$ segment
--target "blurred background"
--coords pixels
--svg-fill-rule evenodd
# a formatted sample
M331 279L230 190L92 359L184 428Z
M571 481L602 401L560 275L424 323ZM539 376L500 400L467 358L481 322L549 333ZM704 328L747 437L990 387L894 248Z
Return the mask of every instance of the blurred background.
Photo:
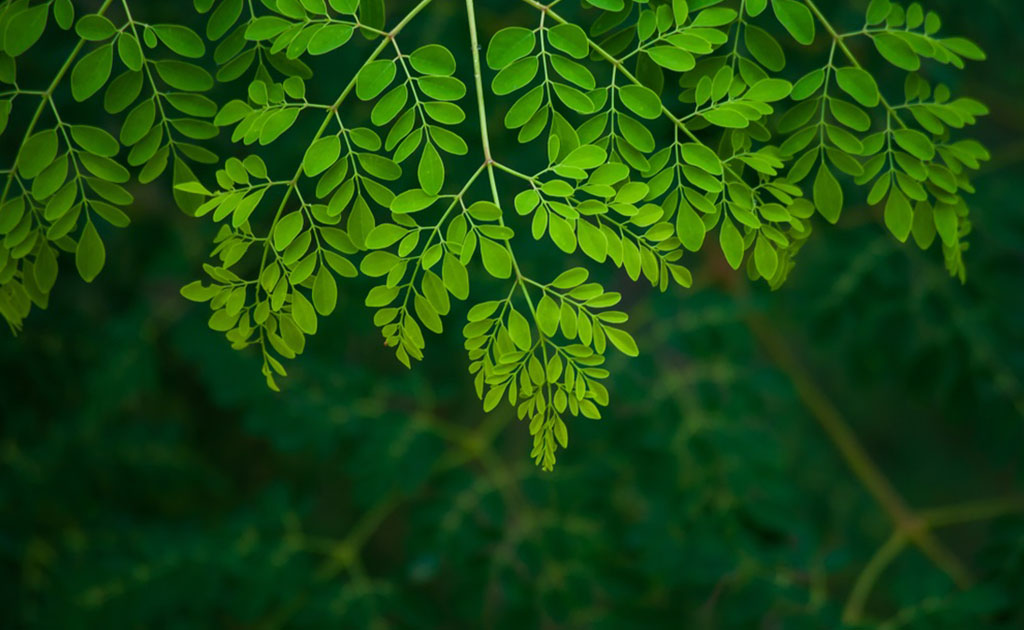
M48 311L33 311L20 337L0 337L0 628L831 628L1024 628L1024 519L1011 503L1024 489L1024 213L1024 74L1023 5L1015 0L934 0L948 33L967 36L986 48L990 60L961 73L941 68L930 75L992 108L976 132L994 156L977 179L967 285L948 279L938 251L923 252L892 240L858 191L838 228L819 229L802 253L789 284L775 294L729 271L714 251L691 260L695 288L660 294L608 270L602 280L626 296L642 357L613 359L610 405L601 421L574 421L554 473L542 473L530 462L528 429L505 407L484 415L467 372L460 330L466 304L456 307L445 335L429 337L425 362L408 372L383 345L362 302L369 282L344 283L340 306L293 365L279 395L266 390L255 355L236 352L206 325L208 309L180 299L177 289L198 276L214 233L213 222L190 219L175 208L168 186L138 187L131 228L107 233L108 265L92 286L63 268ZM928 554L894 539L893 504L876 501L879 481L851 468L826 429L849 449L847 427L909 507L932 520L942 553ZM410 37L468 47L462 4L443 1L422 17ZM484 36L510 24L534 24L534 13L506 0L480 0L478 12ZM837 23L857 29L865 1L824 2ZM181 20L181 8L154 2L146 21ZM498 151L519 151L511 135L496 132ZM60 60L66 42L55 32L51 55ZM1010 497L970 509L928 510ZM542 267L552 247L538 245L536 263Z

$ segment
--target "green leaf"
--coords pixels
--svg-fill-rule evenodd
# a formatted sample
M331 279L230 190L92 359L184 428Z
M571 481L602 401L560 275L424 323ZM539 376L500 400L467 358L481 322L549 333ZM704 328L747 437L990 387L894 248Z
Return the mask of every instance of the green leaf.
M911 72L916 71L920 68L920 59L908 43L899 37L887 32L883 32L874 36L873 41L877 50L887 61L900 68Z
M560 418L557 418L554 427L553 432L557 441L562 448L568 448L568 437L567 428L564 421Z
M901 242L905 242L910 234L914 218L912 209L908 200L898 188L892 187L884 212L884 221L891 233Z
M517 61L502 69L494 78L492 82L492 91L499 96L511 93L529 84L537 74L539 67L538 57L531 56Z
M304 221L303 214L299 211L295 211L286 215L280 219L274 229L274 246L279 251L283 250L302 232L304 225Z
M120 151L120 145L116 139L105 131L97 127L81 125L76 125L71 127L71 135L75 142L83 149L93 154L105 157L114 157Z
M439 193L444 183L445 175L444 165L438 152L432 143L426 143L420 159L417 171L418 180L423 190L429 195L435 195Z
M467 270L457 257L447 253L444 254L442 265L442 279L445 286L452 295L461 300L467 299L470 292L470 284Z
M190 29L184 26L170 24L152 25L152 30L163 44L179 55L190 58L201 58L205 55L206 49L204 42L199 36Z
M684 160L689 164L696 166L713 175L720 175L724 172L722 163L719 157L709 148L703 145L695 143L683 144L680 149Z
M380 277L389 273L401 260L392 253L384 251L376 251L369 254L363 258L360 264L360 270L366 275L372 277Z
M829 222L834 224L838 221L843 205L843 194L842 189L838 181L827 166L822 163L816 176L813 187L813 195L814 203L819 211Z
M507 128L514 129L525 125L537 112L544 100L545 94L543 85L537 85L520 97L507 112L504 123Z
M728 263L734 270L739 268L743 260L744 248L744 242L741 234L732 221L727 218L723 218L719 234L720 247Z
M813 42L815 34L814 18L809 9L803 4L796 0L772 0L773 9L777 19L797 42L808 46Z
M866 11L866 20L868 25L874 25L883 21L889 14L892 8L890 0L871 0Z
M520 350L525 351L529 350L532 344L532 339L531 328L527 319L514 308L510 308L508 316L508 332L513 342Z
M435 99L445 101L453 101L460 100L466 93L466 86L462 81L454 77L423 77L417 82L417 86L428 96Z
M307 46L307 51L314 56L326 54L344 45L351 39L354 29L351 25L345 24L329 24L317 31L311 38Z
M309 177L313 177L325 171L338 161L341 151L341 142L338 136L330 136L320 139L309 146L303 159L303 167L305 174Z
M536 313L538 326L543 334L549 337L553 336L558 331L560 320L561 310L558 305L549 295L545 294L538 303Z
M684 247L691 252L695 252L699 251L704 242L706 234L706 225L688 203L681 203L676 218L676 233Z
M648 48L646 51L648 55L656 64L667 69L678 72L685 72L693 69L696 64L696 60L692 54L684 50L671 46L664 45Z
M584 30L580 27L574 24L567 23L554 26L547 30L547 38L551 46L575 58L580 59L586 57L589 51L589 41Z
M18 154L18 172L27 179L32 179L44 170L55 158L58 150L58 138L56 132L52 129L39 132L30 137L22 146Z
M174 189L189 193L210 196L212 193L198 181L192 181L174 185Z
M292 301L291 315L299 329L304 333L311 336L317 332L317 319L316 312L313 306L300 291L296 290L291 293Z
M134 34L126 33L118 37L117 42L118 55L127 68L137 72L142 70L144 59L141 47Z
M940 44L957 54L970 60L979 61L985 61L986 55L982 49L973 42L967 39L959 37L953 37L940 40Z
M635 85L628 85L619 88L618 91L622 103L639 116L648 119L657 119L661 114L662 103L660 97L653 91L645 86Z
M587 67L560 55L551 55L550 60L552 67L559 75L580 88L586 90L593 90L596 86L596 81L593 75ZM586 109L592 109L592 104L589 104Z
M748 24L744 30L744 43L753 57L766 68L775 72L781 71L785 66L786 61L784 52L777 40L766 31L756 26Z
M552 281L551 286L563 290L572 289L584 283L589 278L589 271L581 267L576 267L560 274Z
M955 207L951 205L943 203L937 203L933 210L933 215L935 227L943 243L948 247L954 247L957 243L957 232L958 224Z
M414 189L403 192L395 197L390 206L391 211L400 214L412 213L420 211L432 205L438 198L436 195L430 194L420 189Z
M246 28L245 33L245 39L252 41L260 41L270 39L280 34L292 26L292 22L276 16L260 16L251 21Z
M201 281L197 280L184 286L180 291L181 295L189 301L198 302L206 302L217 296L221 292L222 287L218 285L204 286Z
M312 295L313 303L318 313L323 316L328 316L335 310L337 302L338 292L337 285L333 275L325 268L321 267L314 281Z
M408 234L409 230L398 225L386 223L382 223L373 228L366 237L365 243L367 248L372 249L381 249L389 247L400 240Z
M17 57L23 54L37 42L45 30L49 12L49 3L43 3L29 8L13 15L6 25L6 31L3 40L4 50L8 56ZM8 7L0 8L1 15Z
M775 102L783 99L787 97L791 94L793 86L787 80L772 78L766 78L754 84L747 92L744 97L748 99L766 103Z
M631 357L635 357L639 356L639 349L634 339L629 333L623 330L607 326L605 326L604 331L607 337L618 350L627 356Z
M824 83L825 73L824 68L820 68L806 74L794 84L791 95L794 100L801 101L808 98L819 90Z
M930 161L935 155L935 149L934 145L926 135L919 131L908 129L893 130L892 135L897 144L909 153L924 161Z
M71 0L56 0L53 6L53 12L55 20L60 28L64 30L69 30L74 24L74 7Z
M762 277L769 280L773 278L778 268L778 255L775 249L765 236L759 234L755 242L754 255L755 266Z
M34 272L34 278L39 289L45 293L50 291L55 283L58 275L59 269L56 254L53 248L44 245L40 250L36 256L33 272Z
M431 44L416 49L409 57L410 63L415 70L424 75L449 76L455 72L456 68L455 58L449 50L443 46L436 44Z
M90 14L82 17L75 26L75 30L78 35L84 39L90 41L104 41L110 38L117 32L117 28L109 19L104 16L96 14Z
M81 102L87 99L97 92L107 81L111 73L113 58L113 50L111 45L107 44L91 52L79 60L75 65L71 75L71 82L72 94L75 100Z
M589 170L601 165L607 161L608 155L606 150L595 145L584 145L577 148L570 153L562 160L561 164Z
M362 67L356 76L356 95L362 100L367 101L376 98L393 81L397 71L394 61L390 60L376 60Z
M871 74L860 68L854 67L843 67L836 70L836 77L837 83L842 90L849 94L862 105L866 107L874 107L878 105L880 100L880 94L877 84Z
M521 27L508 27L496 32L489 42L486 54L486 62L492 70L501 70L513 62L531 53L536 45L536 36L532 30Z
M161 79L173 88L185 91L194 92L206 91L212 88L214 84L213 78L207 71L200 67L190 63L173 60L152 62Z
M689 15L689 8L687 0L673 0L672 5L674 23L678 26L682 26L686 21ZM748 6L753 2L759 1L757 0L748 0ZM765 0L759 0L763 2Z
M580 249L587 255L598 262L603 262L607 256L608 244L605 234L596 226L587 221L581 219L577 221L577 233Z
M568 85L556 82L553 82L553 87L555 92L558 97L566 106L575 111L582 114L592 113L593 109L593 102L581 91Z
M512 273L512 260L507 250L504 246L497 243L486 238L479 238L479 245L481 257L484 266L488 273L492 276L499 279L506 279L511 277Z
M748 15L752 17L755 17L761 14L767 6L767 0L746 0L746 7Z
M928 249L934 241L937 232L934 218L932 208L928 203L918 203L914 209L914 218L912 228L912 233L915 243L923 250Z
M105 263L105 247L92 221L87 221L76 248L76 266L80 275L86 282L91 283L99 274Z

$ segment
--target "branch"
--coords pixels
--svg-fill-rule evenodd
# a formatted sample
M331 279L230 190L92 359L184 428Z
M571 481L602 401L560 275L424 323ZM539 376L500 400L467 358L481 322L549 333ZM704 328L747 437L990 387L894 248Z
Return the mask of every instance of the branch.
M970 572L942 542L929 531L928 524L921 516L913 511L872 459L837 409L794 356L777 331L756 314L747 317L749 328L776 365L789 377L800 398L840 453L855 476L882 507L893 522L898 533L902 533L961 588L967 588L974 581Z

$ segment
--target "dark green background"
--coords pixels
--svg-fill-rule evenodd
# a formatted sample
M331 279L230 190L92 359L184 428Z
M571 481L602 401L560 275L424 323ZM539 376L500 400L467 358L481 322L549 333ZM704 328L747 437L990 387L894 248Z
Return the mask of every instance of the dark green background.
M715 253L691 260L696 288L659 294L609 272L606 283L627 297L642 358L612 361L612 404L601 421L575 421L554 473L540 473L529 460L529 432L505 407L484 416L472 390L455 312L446 335L429 337L426 360L410 372L398 365L361 305L368 282L343 284L342 303L292 368L281 395L266 390L254 355L235 352L206 326L207 308L181 300L177 289L197 276L212 237L212 223L187 218L174 208L166 185L138 188L131 229L107 233L108 266L94 285L85 285L64 265L49 311L34 311L20 337L0 336L0 628L835 628L853 580L893 529L888 518L848 469L793 387L794 372L777 364L748 326L753 313L772 323L769 337L792 352L910 504L922 508L1020 493L1024 488L1024 220L1019 201L1024 191L1024 46L1020 37L1024 6L1015 0L945 0L928 4L944 17L945 32L968 36L988 50L990 60L961 73L940 67L932 77L986 102L993 110L976 131L995 157L977 178L966 287L946 278L939 255L895 243L854 191L840 227L818 229L787 286L773 294L728 271ZM876 585L868 607L868 628L1024 628L1024 518L1009 516L938 532L975 575L975 587L962 591L913 548L902 553ZM462 3L444 0L411 28L411 39L468 46ZM507 24L533 24L533 14L510 0L478 1L484 36ZM861 2L822 3L840 24L857 25ZM183 3L154 4L146 20L180 19ZM336 92L335 66L318 72L317 92ZM498 153L518 150L496 124ZM557 261L539 244L533 257L538 268ZM67 43L54 32L51 55L58 59Z

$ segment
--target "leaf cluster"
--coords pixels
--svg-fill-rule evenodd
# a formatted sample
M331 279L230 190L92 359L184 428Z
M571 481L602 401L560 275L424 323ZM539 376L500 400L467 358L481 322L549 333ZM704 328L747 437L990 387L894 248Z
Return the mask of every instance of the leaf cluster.
M940 36L941 19L920 5L871 0L859 30L839 33L813 0L587 0L579 11L522 0L531 20L481 37L474 0L465 1L471 68L460 68L452 46L436 41L406 44L432 0L386 5L383 0L194 0L207 25L202 35L184 25L139 23L128 0L106 0L97 12L78 16L69 1L6 0L0 7L0 83L0 132L24 102L29 118L0 197L0 312L16 330L33 303L44 308L57 274L58 250L73 254L81 277L92 282L108 258L96 223L127 226L131 177L151 183L167 171L181 210L218 226L205 278L181 289L185 298L211 305L210 325L238 348L257 347L271 389L340 301L339 281L361 275L377 281L365 300L386 344L406 366L424 357L428 332L441 333L455 301L473 300L463 332L469 368L486 411L507 400L529 424L535 462L549 470L574 418L598 418L609 401L605 365L610 347L630 357L640 354L618 294L589 279L592 265L609 265L662 290L694 283L686 258L716 248L730 266L777 289L788 278L815 224L839 222L857 185L895 238L928 249L938 240L949 274L962 278L971 223L964 195L974 191L969 177L989 155L982 145L962 134L987 108L930 79L929 67L959 68L985 55L966 38ZM50 17L78 41L48 87L36 92L19 88L18 64L39 40ZM119 134L63 120L56 93L66 83L76 102L98 97L120 124ZM492 151L490 136L511 133L522 146L538 146L545 162L526 165ZM305 151L285 172L272 172L263 158L298 137ZM519 242L545 242L564 264L553 269L523 256ZM360 63L328 73L315 69L323 56L358 55ZM902 92L888 92L893 76L901 76Z

